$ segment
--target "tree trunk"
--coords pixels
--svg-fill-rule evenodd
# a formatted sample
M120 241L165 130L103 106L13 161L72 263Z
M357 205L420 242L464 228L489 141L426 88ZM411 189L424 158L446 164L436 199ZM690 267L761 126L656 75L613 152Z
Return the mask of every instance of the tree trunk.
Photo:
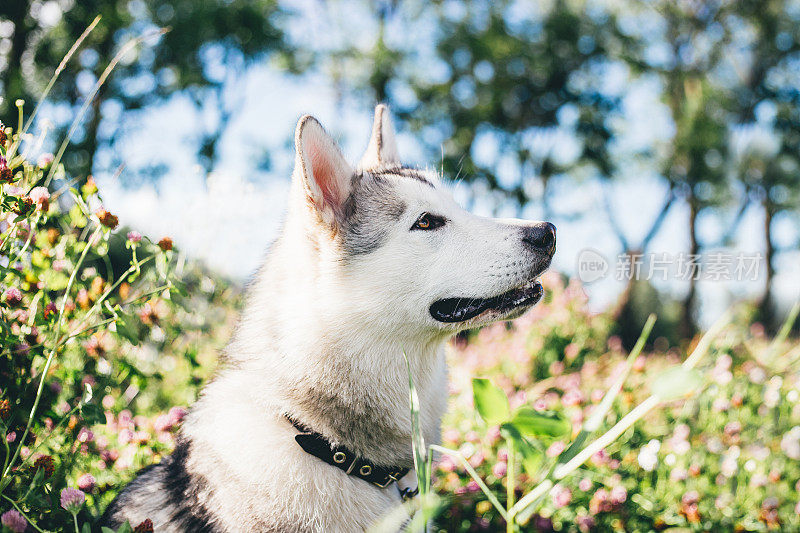
M11 47L7 55L8 61L3 78L3 100L0 104L0 118L16 129L17 123L16 119L17 115L15 103L16 99L26 99L25 85L22 70L22 57L32 28L25 22L30 8L30 2L16 1L4 6L7 18L14 24L14 31L11 41ZM28 109L34 102L26 101L26 113Z
M763 203L764 207L764 232L765 254L766 270L764 290L758 302L758 319L769 328L775 328L775 317L772 293L772 289L775 273L775 259L776 251L774 247L772 236L772 223L775 211L774 206L770 200L768 194L765 194Z
M612 316L615 321L619 321L629 316L631 310L629 308L634 286L636 281L636 273L634 263L634 258L643 252L637 250L628 249L624 251L624 255L629 258L631 269L625 287L619 296L612 311ZM612 276L615 273L611 272Z
M680 327L680 332L682 337L688 339L692 338L696 332L696 328L693 315L696 307L696 281L694 273L691 273L688 292L682 303L682 313ZM691 194L689 199L690 213L689 221L690 243L689 257L696 256L699 252L699 244L697 238L697 229L696 227L699 210L696 199Z

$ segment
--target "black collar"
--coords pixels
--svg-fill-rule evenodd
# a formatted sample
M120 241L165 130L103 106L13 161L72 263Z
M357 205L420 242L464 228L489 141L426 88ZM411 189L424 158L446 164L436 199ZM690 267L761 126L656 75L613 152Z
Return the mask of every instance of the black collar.
M285 416L299 432L294 438L304 451L339 469L343 470L346 474L355 476L373 484L382 489L399 480L409 472L410 468L392 467L381 467L357 455L344 446L331 444L329 440L321 434L314 431L295 420L290 415Z

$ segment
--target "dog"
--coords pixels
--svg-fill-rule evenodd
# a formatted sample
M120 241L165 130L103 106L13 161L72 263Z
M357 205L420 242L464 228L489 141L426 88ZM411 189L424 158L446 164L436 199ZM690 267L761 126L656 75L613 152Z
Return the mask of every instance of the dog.
M369 145L359 165L353 169L315 117L302 116L295 131L296 162L283 229L251 284L239 324L223 356L220 369L184 420L174 454L140 472L109 506L102 520L109 527L151 519L158 532L334 532L363 531L399 504L414 484L408 362L421 406L421 429L426 443L438 443L447 397L447 374L443 344L458 331L520 316L542 298L543 290L537 279L549 266L555 249L555 228L552 224L478 217L458 207L435 173L402 165L387 107L377 106Z

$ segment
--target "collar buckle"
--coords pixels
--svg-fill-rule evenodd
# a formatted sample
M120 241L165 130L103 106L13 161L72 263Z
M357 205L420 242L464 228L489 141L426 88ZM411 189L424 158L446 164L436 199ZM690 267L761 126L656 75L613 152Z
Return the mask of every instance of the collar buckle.
M396 479L394 472L387 474L386 482L382 484L376 481L373 482L373 484L382 489L387 487L392 483L397 481L397 477Z

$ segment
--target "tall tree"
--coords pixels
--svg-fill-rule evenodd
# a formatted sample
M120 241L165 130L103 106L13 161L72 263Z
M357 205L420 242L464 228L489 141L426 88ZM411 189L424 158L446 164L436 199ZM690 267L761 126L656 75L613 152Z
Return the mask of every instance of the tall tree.
M200 2L176 2L169 0L82 0L78 2L40 2L32 0L14 0L0 4L0 27L4 28L0 41L0 93L5 97L0 105L0 118L7 121L15 118L14 100L25 99L27 111L31 110L48 79L68 49L97 14L102 16L101 22L84 43L77 62L65 69L49 100L55 105L76 109L104 69L126 41L159 27L171 29L163 37L151 39L122 62L99 92L65 162L74 175L85 176L95 171L96 156L101 148L113 146L120 131L113 125L122 121L123 116L164 101L178 92L188 95L198 108L213 116L197 134L196 144L201 161L208 170L214 165L218 140L241 103L232 89L232 81L253 61L272 53L280 54L289 70L299 68L281 29L281 19L286 15L276 0L204 0ZM110 127L101 128L105 115Z
M736 2L736 13L743 20L748 21L752 34L749 45L749 59L740 72L741 83L736 87L735 93L738 104L737 121L739 126L756 132L761 138L742 147L736 170L736 178L741 182L748 201L760 207L763 215L763 234L766 269L764 289L758 301L759 319L775 328L778 323L773 291L778 249L775 242L774 231L776 220L783 216L800 217L800 90L796 80L796 63L800 50L800 13L790 10L788 5L782 0Z

